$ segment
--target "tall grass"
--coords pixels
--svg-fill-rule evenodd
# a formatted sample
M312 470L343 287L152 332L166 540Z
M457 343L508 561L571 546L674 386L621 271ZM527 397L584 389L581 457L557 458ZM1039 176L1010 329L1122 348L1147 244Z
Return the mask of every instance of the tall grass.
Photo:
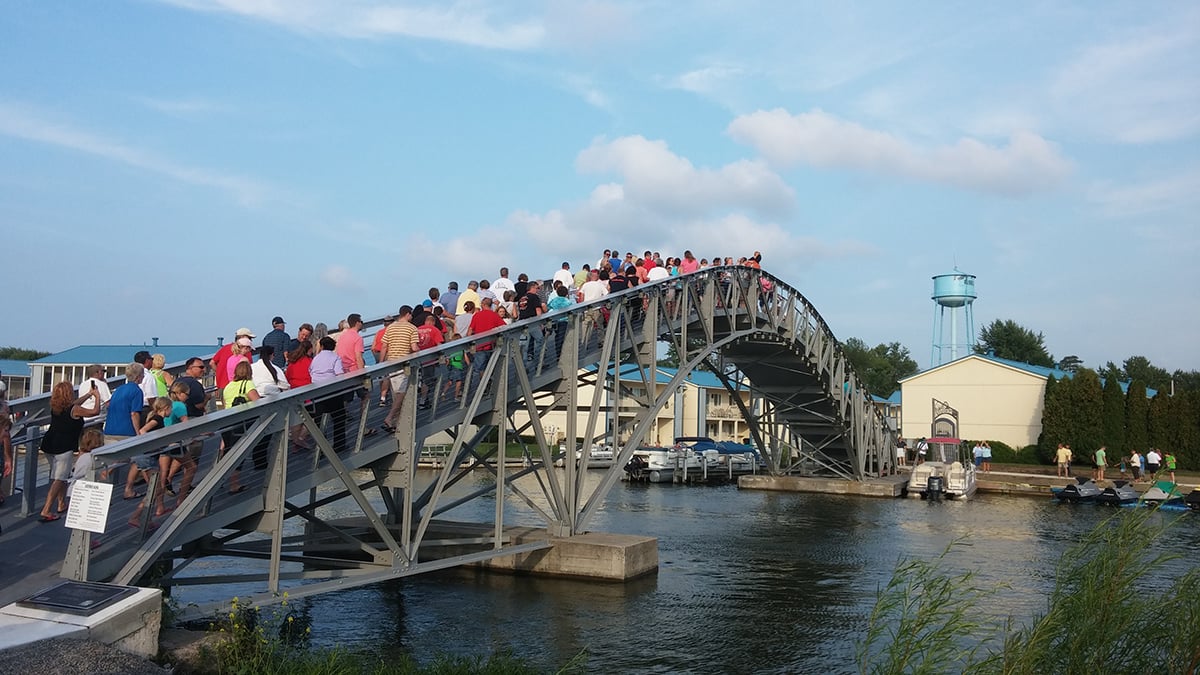
M888 585L880 590L867 630L856 651L860 672L880 675L890 673L1070 674L1075 673L1200 673L1200 569L1194 566L1177 578L1168 578L1167 564L1180 556L1156 552L1155 545L1175 522L1152 509L1122 510L1096 527L1062 557L1056 569L1056 581L1045 608L1027 621L1010 620L991 628L982 604L993 591L976 588L974 574L953 574L945 572L946 554L932 561L904 561L898 565Z
M340 648L316 648L309 645L310 628L307 615L294 613L288 606L286 597L280 606L268 611L239 606L238 599L234 597L231 610L222 622L210 628L221 637L214 645L203 648L201 663L181 665L176 672L204 675L251 675L268 674L291 675L429 675L485 674L492 675L530 675L543 672L507 651L501 650L486 656L436 655L426 663L421 663L407 653L385 659L377 654L356 652ZM587 653L582 651L555 673L585 673Z

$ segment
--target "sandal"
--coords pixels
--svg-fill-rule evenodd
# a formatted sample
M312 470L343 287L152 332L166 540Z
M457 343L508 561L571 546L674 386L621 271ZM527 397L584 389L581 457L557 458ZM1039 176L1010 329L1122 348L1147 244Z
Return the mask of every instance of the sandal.
M61 518L55 514L49 515L44 515L39 518L40 523L47 523L56 521Z

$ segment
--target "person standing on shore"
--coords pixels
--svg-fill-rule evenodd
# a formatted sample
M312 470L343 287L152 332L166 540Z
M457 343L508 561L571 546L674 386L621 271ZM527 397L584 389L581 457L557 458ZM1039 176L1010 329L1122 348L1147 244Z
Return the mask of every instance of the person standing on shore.
M896 464L898 467L902 466L906 466L907 452L907 442L902 438L900 438L897 443L896 448Z
M1140 481L1142 474L1142 469L1143 457L1135 448L1130 455L1130 468L1132 475L1134 481Z
M989 443L986 440L981 442L983 453L982 452L983 471L986 473L990 472L990 465L992 457L992 450Z
M1104 473L1106 466L1106 446L1101 446L1094 454L1095 469L1094 474L1094 478L1096 481L1100 481L1104 480Z
M1151 448L1146 455L1146 469L1147 476L1152 480L1156 479L1161 463L1161 454L1157 448Z
M1057 475L1060 477L1070 477L1070 461L1071 459L1070 452L1063 443L1059 443L1056 452Z
M1175 474L1177 463L1175 455L1169 450L1164 453L1164 464L1165 470L1169 472L1170 480L1173 484L1176 480Z

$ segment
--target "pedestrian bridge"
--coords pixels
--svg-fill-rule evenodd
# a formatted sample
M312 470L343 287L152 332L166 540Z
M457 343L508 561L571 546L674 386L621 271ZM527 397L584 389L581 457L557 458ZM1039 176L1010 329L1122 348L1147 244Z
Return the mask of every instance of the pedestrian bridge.
M123 501L116 486L105 534L74 531L61 573L69 578L131 584L151 578L159 585L253 583L262 591L242 603L269 604L286 590L292 598L550 547L552 538L582 534L662 409L691 370L707 365L731 391L750 389L750 405L733 395L771 474L823 475L854 481L880 474L893 449L893 435L817 310L795 289L765 271L743 267L717 267L635 288L413 355L194 420L97 450L96 469L128 463L135 456L190 443L203 447L193 490L172 513L155 520L149 507L135 519L136 501ZM433 357L494 342L491 358L469 377L461 397L433 397L429 408L418 407L417 381L445 390ZM380 387L403 370L412 384L393 434L380 431L383 410L373 405ZM538 515L545 537L513 541L504 530L514 524L504 505L515 497ZM494 500L494 522L453 527L445 513L471 499ZM543 421L551 411L565 411L567 448L577 438L583 458L553 467L562 454ZM449 448L434 481L414 479L421 449L434 438ZM677 374L666 387L653 387L659 343L673 344L681 358ZM611 467L585 481L590 447L611 443L618 453ZM326 506L350 499L364 515L353 526L328 518ZM349 400L344 417L314 414L312 403L332 398ZM36 422L48 419L47 402L26 401L27 432L36 437ZM239 558L238 574L212 573L201 561L213 556ZM497 450L517 441L524 448L519 466L497 461ZM219 456L221 433L241 430L240 437ZM317 448L303 451L292 440L307 431ZM235 472L246 491L229 494L229 477ZM463 481L478 471L491 472L492 480ZM605 416L608 409L639 410L639 414ZM145 502L152 505L156 487L151 480ZM190 608L203 616L219 606ZM590 383L590 397L579 394Z

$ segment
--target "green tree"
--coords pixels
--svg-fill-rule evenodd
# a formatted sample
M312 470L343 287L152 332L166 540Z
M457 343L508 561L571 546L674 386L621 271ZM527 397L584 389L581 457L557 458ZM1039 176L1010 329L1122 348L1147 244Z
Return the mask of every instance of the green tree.
M1145 384L1140 380L1133 380L1127 388L1125 413L1126 443L1126 451L1136 450L1144 453L1148 447L1150 442L1147 425L1149 404L1147 398Z
M1194 469L1200 466L1200 391L1183 391L1170 398L1170 420L1171 430L1169 447L1175 454L1181 468Z
M1150 446L1162 449L1169 448L1171 443L1170 398L1166 392L1160 391L1149 401L1147 425L1149 434Z
M1124 361L1122 367L1126 380L1141 380L1147 388L1152 389L1169 391L1171 377L1165 369L1155 366L1145 356L1131 356Z
M1069 427L1068 404L1070 380L1059 381L1052 375L1047 378L1043 401L1042 427L1038 440L1038 457L1042 463L1054 463L1058 444L1069 442Z
M918 365L911 357L908 349L898 342L883 344L870 348L860 338L850 338L842 344L843 351L857 376L866 384L868 391L882 397L888 396L899 387L899 380L917 372Z
M1076 453L1092 453L1102 445L1104 418L1104 406L1102 386L1099 378L1095 371L1082 367L1070 380L1067 411L1069 419L1070 431L1067 441Z
M1200 391L1200 371L1194 370L1190 371L1176 370L1172 375L1172 379L1175 385L1176 391Z
M681 363L679 352L674 342L669 342L664 357L657 360L656 364L661 367L668 368L679 368ZM695 352L705 347L706 343L703 338L694 338L689 340L689 349ZM706 362L701 362L698 366L699 370L713 371Z
M1083 366L1083 362L1077 355L1070 355L1062 358L1057 364L1057 368L1066 372L1073 373Z
M1125 396L1116 377L1110 375L1105 377L1103 388L1103 430L1102 441L1116 457L1126 452L1125 425Z
M1033 331L1018 324L1012 320L1001 320L997 319L982 328L974 351L979 354L993 353L998 357L1046 367L1054 367L1056 363L1054 358L1047 350L1044 343L1044 335Z
M52 353L37 350L8 346L10 347L0 347L0 359L23 361L32 361L40 359L50 355Z

